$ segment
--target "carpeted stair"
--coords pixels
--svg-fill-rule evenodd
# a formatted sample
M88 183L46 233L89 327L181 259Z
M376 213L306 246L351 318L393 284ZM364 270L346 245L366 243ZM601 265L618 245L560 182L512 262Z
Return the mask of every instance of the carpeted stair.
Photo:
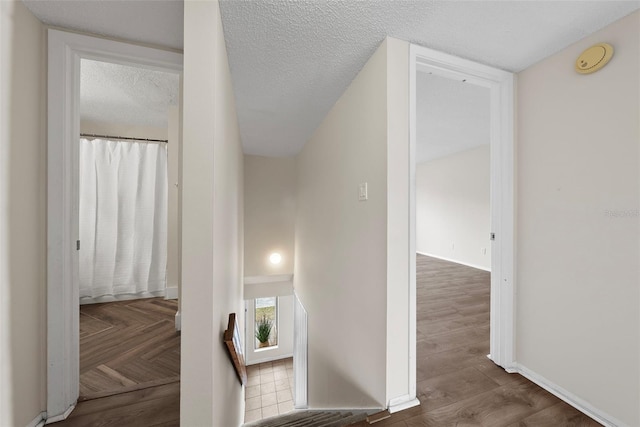
M350 426L365 421L367 417L366 412L334 411L306 411L297 411L281 416L273 417L245 424L244 427L343 427Z

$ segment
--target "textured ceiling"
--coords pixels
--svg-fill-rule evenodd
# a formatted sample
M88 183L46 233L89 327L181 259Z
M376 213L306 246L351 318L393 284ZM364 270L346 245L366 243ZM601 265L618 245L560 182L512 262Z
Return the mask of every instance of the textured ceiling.
M416 161L420 163L442 157L490 143L490 89L459 81L419 72L416 81L417 88L416 111L417 119L416 140Z
M107 123L115 123L123 125L166 127L168 119L168 107L178 105L179 99L179 75L170 73L109 63L82 59L81 64L80 114L81 119Z
M639 8L639 1L476 1L410 0L221 0L220 5L236 97L242 139L246 153L274 156L294 155L298 152L379 44L387 35L511 71L519 71ZM89 0L79 1L57 0L23 0L29 9L46 24L122 39L180 49L183 44L183 4L181 0L156 1L135 0Z
M45 24L104 36L111 37L176 49L183 49L183 0L177 0L66 0L23 0L26 6Z
M298 152L376 48L387 35L511 71L519 71L546 57L638 8L639 2L589 1L582 2L566 1L435 1L431 0L377 1L291 1L275 0L253 1L222 0L220 4L226 41L234 84L242 139L246 153L275 156L293 155Z

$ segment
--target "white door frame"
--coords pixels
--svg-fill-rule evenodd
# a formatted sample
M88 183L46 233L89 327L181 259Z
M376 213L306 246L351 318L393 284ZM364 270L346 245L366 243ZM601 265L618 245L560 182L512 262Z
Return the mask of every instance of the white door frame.
M182 54L79 34L50 29L48 33L48 151L47 194L47 418L47 424L66 418L74 408L79 394L79 311L78 258L76 247L78 236L78 144L80 129L79 111L80 81L80 59L91 59L182 74Z
M510 372L514 372L515 356L514 275L515 271L514 256L515 241L514 222L514 94L515 75L508 72L412 44L410 48L410 249L410 277L412 317L410 324L412 341L410 351L416 361L416 262L416 72L427 72L448 78L463 79L470 83L489 88L491 95L490 153L491 171L490 185L491 191L491 232L496 234L492 245L491 276L490 331L490 360ZM411 383L415 388L416 378L416 363L411 363Z

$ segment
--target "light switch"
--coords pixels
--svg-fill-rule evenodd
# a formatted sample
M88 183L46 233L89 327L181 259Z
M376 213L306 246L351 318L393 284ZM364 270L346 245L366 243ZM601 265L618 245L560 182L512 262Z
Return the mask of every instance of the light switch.
M367 182L359 184L358 191L358 200L360 201L364 201L368 200L368 195Z

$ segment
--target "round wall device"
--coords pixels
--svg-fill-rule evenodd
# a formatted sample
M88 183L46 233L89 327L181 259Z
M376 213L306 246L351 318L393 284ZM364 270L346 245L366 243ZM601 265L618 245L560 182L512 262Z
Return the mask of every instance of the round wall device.
M589 74L599 70L605 66L609 62L613 55L614 51L613 47L607 43L600 43L590 47L581 53L581 54L577 59L575 63L575 70L581 74Z

